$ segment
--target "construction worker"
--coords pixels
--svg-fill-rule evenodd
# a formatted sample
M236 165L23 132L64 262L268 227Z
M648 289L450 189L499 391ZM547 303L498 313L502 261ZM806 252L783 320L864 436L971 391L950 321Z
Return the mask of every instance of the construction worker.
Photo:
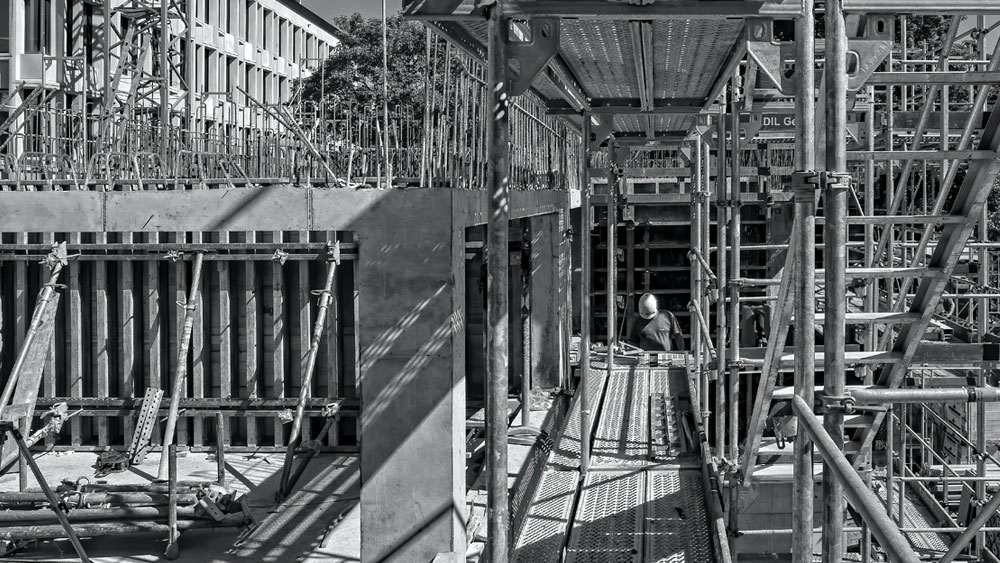
M639 299L639 318L634 319L627 341L628 343L650 352L663 352L684 350L684 339L679 323L676 318L671 312L664 310L659 310L657 300L652 294L646 293Z

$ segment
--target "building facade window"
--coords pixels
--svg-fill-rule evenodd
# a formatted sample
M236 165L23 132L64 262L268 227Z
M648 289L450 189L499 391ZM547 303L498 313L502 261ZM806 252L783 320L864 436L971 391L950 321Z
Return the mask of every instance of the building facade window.
M10 0L0 0L0 53L10 53Z
M43 53L47 44L49 16L51 5L51 0L24 0L25 12L25 53Z

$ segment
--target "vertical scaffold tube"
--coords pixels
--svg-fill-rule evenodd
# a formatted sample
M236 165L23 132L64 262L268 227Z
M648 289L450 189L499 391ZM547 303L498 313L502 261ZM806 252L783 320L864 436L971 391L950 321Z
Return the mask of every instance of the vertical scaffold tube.
M727 245L727 206L726 179L727 175L726 152L726 133L725 104L721 103L718 115L717 172L716 183L717 205L717 269L716 273L719 293L717 308L717 342L716 346L717 358L716 402L714 422L716 449L716 455L725 456L726 423L726 341L727 327L726 323L727 269L726 253Z
M496 563L507 563L509 555L509 539L507 465L508 322L508 309L509 179L509 112L508 85L506 76L507 60L507 22L497 5L490 9L488 37L489 77L488 81L490 118L488 122L488 161L489 171L487 185L489 208L487 252L487 278L488 357L486 418L487 422L488 518L488 552L490 560Z
M732 279L741 278L741 208L740 193L741 161L739 107L736 93L738 81L734 75L730 98L730 116L732 120L730 163L731 176L730 183L730 237L731 241L730 268L730 275ZM733 365L728 369L727 392L729 403L727 436L729 443L728 458L734 461L738 460L740 375L738 364L740 357L740 287L734 284L729 287L729 321L730 361Z
M824 261L825 265L824 370L824 390L827 396L843 396L845 387L846 249L847 190L845 184L830 181L825 190ZM826 3L826 170L832 173L846 173L846 115L847 75L846 70L847 48L846 30L841 0L834 0ZM837 480L828 462L824 464L823 481L823 563L839 563L843 559L844 545L843 532L845 504L842 484ZM842 411L831 409L824 414L824 426L837 447L843 451L844 420Z
M783 273L794 276L795 336L796 350L794 372L795 394L809 404L813 404L814 387L815 321L815 209L816 189L798 186L794 195L795 230L792 234L797 243L789 245L798 255L792 263L798 264L797 271ZM816 165L815 136L815 105L814 0L803 0L803 12L795 22L797 80L795 124L796 128L795 168L804 171L814 170ZM813 550L814 479L812 442L806 432L796 432L794 447L792 503L793 507L792 540L793 561L811 561Z
M617 166L619 148L615 146L613 137L607 142L611 165L608 176L607 229L607 352L607 377L611 378L614 368L614 347L616 335L617 261L616 257L617 245L616 239L617 215L618 173Z
M581 312L580 322L581 330L581 339L579 349L580 366L581 372L579 390L581 453L581 471L585 471L589 468L590 454L591 419L589 384L591 375L590 360L591 325L591 224L590 193L591 187L589 166L591 126L591 115L584 113L583 118L583 142L580 166L581 190L581 229L580 248L581 258L580 262Z

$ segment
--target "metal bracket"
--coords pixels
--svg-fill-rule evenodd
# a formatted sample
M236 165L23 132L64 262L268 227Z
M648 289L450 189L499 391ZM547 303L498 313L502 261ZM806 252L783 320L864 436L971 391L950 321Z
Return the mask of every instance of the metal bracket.
M506 28L508 44L508 61L506 72L510 96L518 96L524 94L530 87L532 82L558 52L560 23L559 18L533 18L529 20L510 20ZM516 65L509 64L516 61Z
M848 57L847 66L849 91L856 91L862 88L871 75L890 53L893 42L893 17L886 13L865 16L853 15L847 17L846 24L849 34L855 36L848 39ZM795 65L795 43L791 41L778 42L774 39L773 20L768 18L748 18L746 26L747 54L757 63L758 69L774 83L782 94L790 95L794 92L797 79Z
M62 242L52 245L49 253L42 259L41 264L46 265L51 271L58 265L66 266L70 257L67 250L67 246L65 242Z
M328 261L333 261L339 266L341 263L341 254L340 241L335 241L331 243L328 243L327 247Z
M795 91L795 42L779 42L774 39L773 25L774 21L768 18L747 18L745 30L747 43L747 54L757 64L759 71L765 75L777 88L783 94L789 94ZM794 61L786 66L785 61Z
M891 51L893 42L893 25L894 17L889 14L875 14L866 16L854 15L848 16L846 20L847 29L858 29L858 37L849 39L847 56L848 90L855 91L860 90L876 69L885 59Z
M630 222L634 223L627 227L634 229L635 213L635 207L630 204L625 204L622 208L622 220L626 222Z

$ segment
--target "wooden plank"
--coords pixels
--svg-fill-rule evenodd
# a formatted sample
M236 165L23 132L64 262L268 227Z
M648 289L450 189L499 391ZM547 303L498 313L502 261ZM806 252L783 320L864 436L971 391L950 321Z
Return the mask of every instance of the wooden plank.
M49 341L49 350L46 359L43 373L42 394L43 397L53 397L57 395L56 374L57 370L56 361L57 347L61 346L57 342L57 337L55 336ZM48 283L51 277L51 273L47 267L41 267L41 274L40 276L42 283ZM54 244L55 239L55 235L51 233L42 234L42 242L49 245ZM46 435L46 445L55 445L57 436L52 434ZM63 326L58 319L56 327L57 335L61 330ZM61 311L57 310L56 312L57 318Z
M243 300L243 315L244 365L240 375L241 386L245 389L243 396L249 398L257 398L260 377L259 354L259 335L258 330L261 305L258 298L256 286L257 279L255 264L251 263L244 263L241 284L241 289ZM258 444L257 419L253 416L246 416L246 442L250 448ZM248 238L254 236L249 233Z
M269 364L268 385L270 398L283 398L285 394L285 366L287 350L284 293L284 274L283 265L277 260L270 264L269 302L270 312L270 333L268 358ZM273 418L273 446L284 446L284 425L279 418ZM278 243L283 242L283 233L274 231L271 235L272 241Z
M183 328L184 311L179 304L187 302L187 277L186 273L187 265L185 261L179 260L170 264L168 268L168 292L171 301L167 305L168 333L168 343L167 374L174 374L178 363L178 349ZM176 427L176 438L175 443L179 446L188 445L188 424L187 419L180 419ZM175 233L171 235L173 242L182 242L185 238L184 233ZM164 389L169 393L174 383L168 379L164 384ZM182 389L182 396L186 396L186 385ZM180 360L187 362L189 358L184 358Z
M143 262L143 282L144 312L143 335L144 357L144 370L148 378L147 386L163 390L162 377L163 370L162 345L162 325L159 263L151 260ZM158 420L156 421L151 441L152 444L159 444L162 431ZM159 243L159 235L155 233L146 234L146 241L152 243Z
M208 276L202 276L195 299L194 322L191 340L191 354L190 379L191 397L200 398L205 396L206 363L207 359L205 348L205 306L207 298L205 292L206 283L205 278ZM204 446L204 418L195 416L191 421L192 445L197 446ZM192 243L202 243L202 235L199 233L192 234ZM210 424L215 423L211 419Z
M233 347L232 324L230 268L229 263L220 261L215 264L215 272L217 291L214 301L215 313L213 317L213 333L216 344L218 363L217 367L218 381L218 389L217 396L221 398L229 398L233 397L232 388L232 359ZM219 233L219 242L228 242L230 236L226 233ZM228 436L223 436L225 443L229 443ZM226 430L231 427L227 423Z
M108 295L108 280L107 263L103 261L97 261L92 264L93 284L91 290L92 306L92 349L95 380L95 396L99 398L106 398L110 396L110 321ZM103 447L109 445L109 421L107 417L96 417L98 445ZM95 242L99 244L107 243L107 233L96 233Z
M136 379L139 374L135 369L136 347L136 329L135 284L133 262L122 262L117 265L119 270L118 307L118 349L119 395L130 399L135 396ZM128 415L123 421L124 443L131 443L135 427L135 418ZM122 237L122 242L127 244L132 242L133 238L130 233L124 233Z
M4 420L15 420L22 418L27 424L20 425L22 433L30 433L31 414L34 410L37 399L44 368L54 334L56 312L59 306L60 296L55 292L42 314L42 320L35 338L27 354L25 363L11 399L11 407L4 410ZM11 440L6 440L3 444L2 457L6 459L17 451L17 445Z
M341 339L338 330L341 325L339 292L342 269L338 271L334 279L333 296L327 316L324 338L322 342L326 355L328 364L326 385L328 398L332 400L341 396L341 386L342 378L340 345ZM339 422L334 422L330 427L327 437L327 444L333 446L339 445ZM335 244L337 237L337 231L331 231L326 234L328 243ZM357 345L357 334L354 330L355 346Z
M67 358L69 379L68 386L70 397L79 398L83 396L83 321L81 287L80 283L81 267L79 262L74 261L69 264L69 274L67 282L69 299L68 316L69 330L66 336L68 340L68 353ZM81 436L82 424L78 417L74 417L70 422L71 445L78 446L82 443ZM69 234L69 244L80 244L80 234Z

